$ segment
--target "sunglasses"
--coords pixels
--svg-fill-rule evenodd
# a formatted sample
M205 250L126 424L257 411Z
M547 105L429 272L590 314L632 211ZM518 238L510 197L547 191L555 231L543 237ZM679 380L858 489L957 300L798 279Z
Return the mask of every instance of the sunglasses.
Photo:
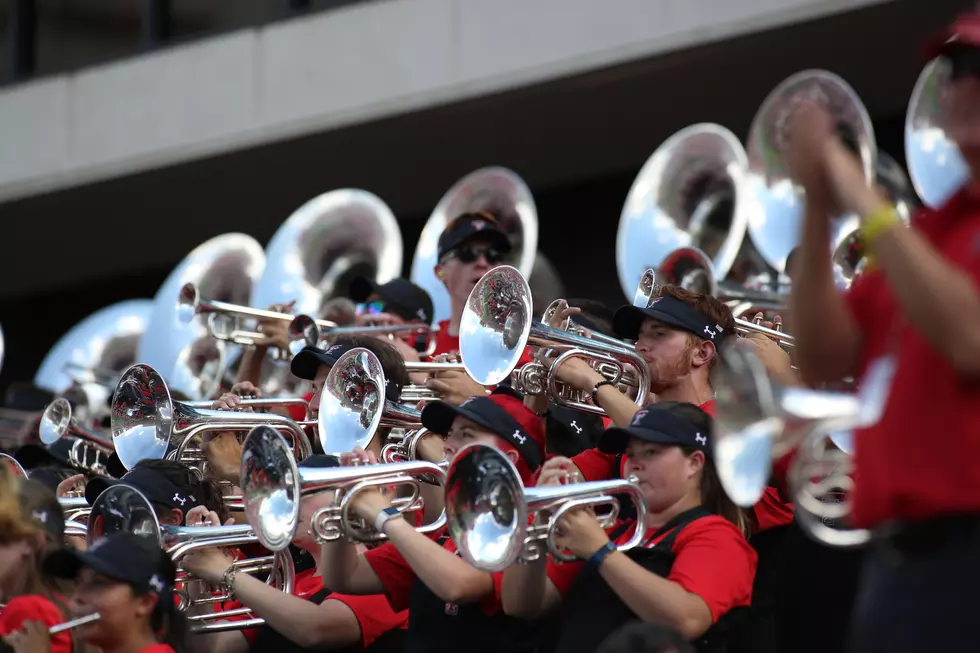
M493 265L500 263L504 260L505 254L493 248L479 248L469 245L464 245L454 250L454 256L463 263L473 263L483 254L488 264Z
M375 301L367 303L361 303L356 305L355 311L357 315L376 314L386 313L387 306L385 302L381 301Z

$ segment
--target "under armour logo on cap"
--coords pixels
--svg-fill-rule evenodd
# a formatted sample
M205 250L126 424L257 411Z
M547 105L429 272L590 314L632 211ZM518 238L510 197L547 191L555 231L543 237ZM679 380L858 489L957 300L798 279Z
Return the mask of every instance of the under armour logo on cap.
M173 501L175 502L179 502L182 506L186 504L186 498L182 497L177 493L174 494Z
M512 435L513 439L523 445L526 441L526 436L522 434L519 430L515 430L514 434Z
M164 581L156 573L149 579L148 583L156 592L161 593L164 591L165 587Z
M477 231L481 230L487 226L487 223L483 221L478 220L473 222L473 226Z
M711 339L714 339L716 332L709 327L706 326L704 329L704 333L708 335Z
M428 318L425 310L421 308L419 308L416 313L416 315L422 320L427 322Z
M702 435L701 433L697 433L695 438L697 442L701 445L706 445L707 441L706 436Z
M47 522L48 513L45 511L32 511L32 517L36 520L43 523Z
M577 423L574 419L570 424L570 426L579 434L583 433L583 428L577 425Z

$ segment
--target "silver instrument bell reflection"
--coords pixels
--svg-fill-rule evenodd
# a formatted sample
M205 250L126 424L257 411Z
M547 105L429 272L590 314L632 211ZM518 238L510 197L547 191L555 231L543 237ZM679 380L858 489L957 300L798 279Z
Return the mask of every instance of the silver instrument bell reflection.
M792 179L781 153L785 151L788 137L787 126L792 113L801 101L809 101L824 107L835 121L841 135L853 148L861 163L868 185L874 184L877 146L870 116L857 94L841 77L824 70L807 70L795 74L781 82L765 99L752 122L747 140L748 168L746 177L751 206L748 231L754 245L766 262L780 273L785 273L788 255L799 243L804 207L803 192ZM835 248L854 228L853 216L834 216L831 228L831 248Z
M614 494L628 494L637 509L637 523L645 523L646 500L635 478L525 488L515 465L503 452L489 445L474 443L462 447L450 462L445 484L445 505L450 533L462 557L477 569L492 573L502 571L518 561L532 562L550 553L560 561L572 561L577 558L557 545L556 523L566 512L580 508L597 509L597 519L604 528L612 527L618 515L619 503ZM629 541L618 546L618 550L627 550L641 543L645 531L638 528Z
M9 470L16 476L23 478L27 478L28 474L21 464L12 456L4 453L0 453L0 465L6 465Z
M727 129L717 124L703 123L689 126L668 138L647 160L629 191L619 222L616 247L616 260L619 279L625 296L631 297L645 270L657 267L667 254L679 248L693 246L708 252L719 277L727 275L742 247L750 210L744 179L747 157L740 140Z
M969 173L965 161L956 144L947 132L940 100L943 87L948 79L948 67L942 59L935 59L926 65L916 83L906 112L904 137L907 166L911 182L917 194L927 206L935 209L942 205L968 181Z
M389 400L395 390L390 388L380 361L374 353L364 348L354 348L342 355L331 368L321 389L318 415L320 442L325 453L337 455L351 451L356 447L365 448L371 442L379 428L407 428L416 429L421 427L421 412Z
M530 275L535 261L538 239L538 217L532 193L522 178L511 170L501 167L486 167L472 172L456 182L440 200L424 227L414 254L411 271L411 281L427 291L434 303L434 323L450 317L449 299L445 286L435 275L434 267L438 262L438 240L447 225L459 215L470 212L489 212L497 218L499 228L507 234L512 244L512 255L508 261L526 275Z
M330 503L314 512L311 518L310 533L316 541L327 542L346 537L363 542L386 540L385 535L377 532L352 512L351 501L361 491L388 486L407 488L410 492L394 499L393 505L404 513L419 511L424 508L420 493L419 476L430 475L442 481L445 473L441 466L421 461L329 468L298 468L288 445L279 433L268 427L258 427L249 433L243 445L241 472L246 515L262 545L273 551L283 550L292 542L300 527L300 500L319 492L336 491ZM438 519L418 529L422 533L438 532L445 526L445 512Z

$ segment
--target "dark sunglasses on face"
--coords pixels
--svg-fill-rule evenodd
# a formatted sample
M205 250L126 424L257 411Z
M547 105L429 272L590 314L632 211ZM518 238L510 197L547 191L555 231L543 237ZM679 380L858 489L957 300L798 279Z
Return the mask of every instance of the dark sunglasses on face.
M980 48L964 47L955 50L947 54L945 58L947 62L949 74L949 81L955 81L971 77L980 80Z
M483 254L488 264L494 265L502 262L505 257L504 253L492 248L480 248L469 245L464 245L455 250L455 257L463 263L473 263Z

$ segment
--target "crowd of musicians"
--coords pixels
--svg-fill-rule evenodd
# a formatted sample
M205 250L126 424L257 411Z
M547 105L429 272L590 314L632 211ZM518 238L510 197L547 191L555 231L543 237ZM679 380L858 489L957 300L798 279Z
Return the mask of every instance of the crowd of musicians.
M260 652L293 650L607 652L960 651L973 644L971 618L980 590L980 151L980 13L959 18L928 54L943 58L945 128L967 165L971 180L937 208L922 208L907 226L891 197L875 185L819 100L803 98L788 112L781 158L807 202L786 305L740 318L729 303L663 267L644 279L633 302L614 309L592 300L561 300L535 321L528 284L510 262L512 242L492 212L459 212L439 235L435 273L449 302L449 318L429 327L435 313L432 295L407 279L356 279L348 297L325 303L319 320L296 325L289 296L253 312L191 296L194 310L252 319L253 335L230 383L200 403L181 395L157 370L138 361L113 382L109 436L70 417L76 402L53 397L34 429L41 440L8 453L0 471L0 648L16 653L65 653L93 648L112 653ZM845 292L835 284L830 218L845 214L860 216L857 240L865 265Z

